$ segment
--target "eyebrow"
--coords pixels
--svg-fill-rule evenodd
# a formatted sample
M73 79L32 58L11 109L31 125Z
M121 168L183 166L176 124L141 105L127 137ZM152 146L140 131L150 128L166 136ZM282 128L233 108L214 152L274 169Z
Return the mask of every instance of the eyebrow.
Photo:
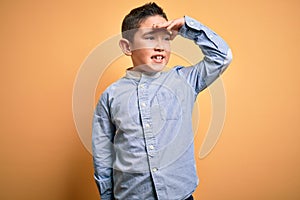
M143 36L151 34L154 34L158 32L163 32L170 36L171 36L170 32L168 31L166 30L168 29L163 28L159 28L157 29L153 29L150 31L143 33Z

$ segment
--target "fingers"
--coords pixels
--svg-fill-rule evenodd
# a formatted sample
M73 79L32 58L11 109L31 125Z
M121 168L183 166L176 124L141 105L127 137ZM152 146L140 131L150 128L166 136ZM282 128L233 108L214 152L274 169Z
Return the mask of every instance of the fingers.
M184 18L178 18L178 19L167 21L162 23L154 24L153 23L153 28L157 29L161 28L165 28L169 32L171 36L171 40L175 38L179 30L182 26L184 23Z
M167 28L168 30L168 26L172 23L172 21L168 21L166 22L155 24L153 24L153 28Z
M166 22L155 24L153 24L153 28L165 28L169 31L174 31L172 30L178 31L184 23L184 18L177 18L179 19L171 20Z
M153 28L158 29L162 28L167 30L169 33L171 37L171 41L172 40L174 39L176 35L175 32L177 31L171 29L174 27L174 21L172 20L173 21L168 21L163 23L153 24Z
M175 29L176 23L173 19L172 21L170 21L169 25L165 28L168 28L166 29L170 31Z

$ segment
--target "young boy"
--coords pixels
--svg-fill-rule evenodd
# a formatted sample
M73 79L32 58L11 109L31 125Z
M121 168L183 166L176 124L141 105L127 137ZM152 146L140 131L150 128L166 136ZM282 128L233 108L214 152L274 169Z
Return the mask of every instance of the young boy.
M193 199L192 194L198 183L194 155L192 123L192 115L193 105L198 93L219 77L231 61L231 51L225 42L215 33L197 21L187 16L169 21L161 8L154 3L149 3L132 10L124 19L122 25L122 38L119 45L126 56L131 56L133 66L127 70L125 76L107 88L103 93L97 105L94 116L92 137L95 178L102 200L150 200L154 199L165 200L178 200ZM192 66L187 67L177 66L166 72L162 71L167 64L170 56L170 41L178 34L186 38L193 40L201 49L205 56L203 60Z

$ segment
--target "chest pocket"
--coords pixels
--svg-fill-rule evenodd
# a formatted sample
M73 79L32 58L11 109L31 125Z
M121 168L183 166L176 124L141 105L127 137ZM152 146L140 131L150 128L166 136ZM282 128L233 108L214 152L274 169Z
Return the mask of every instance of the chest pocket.
M171 91L165 90L166 91L161 91L157 93L157 98L160 109L160 113L163 120L177 120L181 118L182 110L182 106L180 101L178 97L173 93Z

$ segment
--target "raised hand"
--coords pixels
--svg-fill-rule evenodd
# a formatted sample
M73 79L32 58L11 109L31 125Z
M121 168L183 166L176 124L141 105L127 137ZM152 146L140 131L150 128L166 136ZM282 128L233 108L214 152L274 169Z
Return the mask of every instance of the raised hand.
M155 24L153 24L153 28L166 28L169 32L171 36L171 39L174 39L176 36L181 27L184 25L185 21L186 20L182 17L183 18L179 18L172 20L161 23Z

